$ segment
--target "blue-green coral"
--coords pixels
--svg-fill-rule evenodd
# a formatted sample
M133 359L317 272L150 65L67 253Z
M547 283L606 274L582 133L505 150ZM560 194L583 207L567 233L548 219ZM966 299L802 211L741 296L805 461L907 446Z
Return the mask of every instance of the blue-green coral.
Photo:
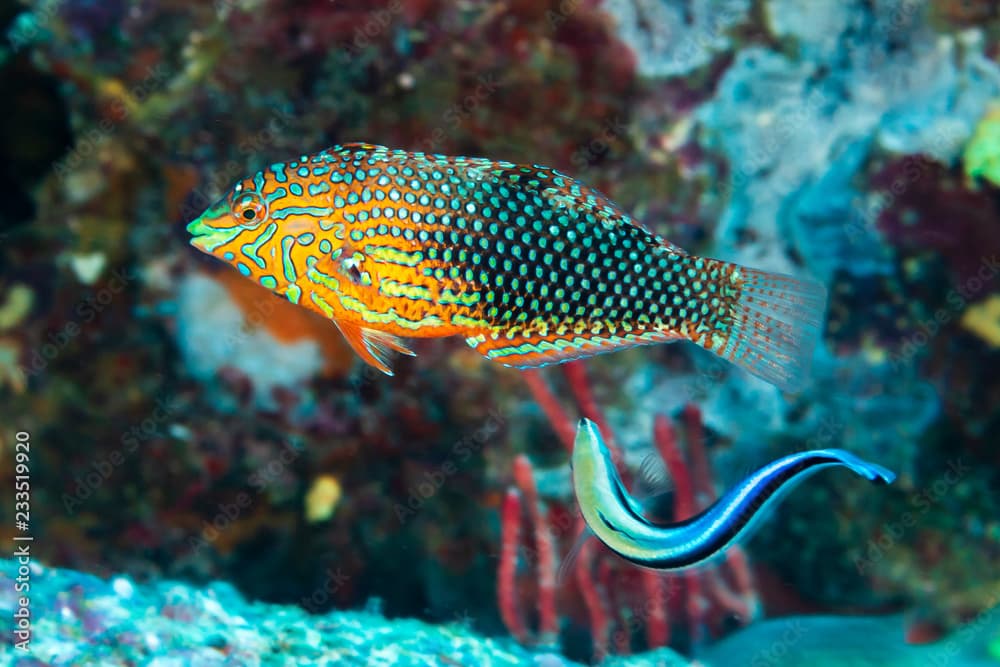
M1000 105L994 105L984 116L976 128L975 133L964 150L963 161L965 172L970 178L980 177L996 186L1000 186Z
M29 652L25 653L6 641L0 649L0 667L22 665L29 656L52 666L91 665L114 667L136 664L218 666L336 665L340 667L477 667L535 665L539 667L570 667L576 664L554 653L530 651L508 638L496 639L482 637L464 624L432 625L409 619L389 620L375 611L340 611L312 616L299 607L246 601L230 584L218 582L201 589L179 582L164 581L151 585L137 584L125 576L107 580L70 570L52 569L32 564L30 578L30 607L33 625ZM613 661L620 667L683 667L688 662L666 649L647 656ZM0 616L11 619L17 604L13 583L6 574L0 575ZM19 566L13 561L1 561L0 573L16 572Z

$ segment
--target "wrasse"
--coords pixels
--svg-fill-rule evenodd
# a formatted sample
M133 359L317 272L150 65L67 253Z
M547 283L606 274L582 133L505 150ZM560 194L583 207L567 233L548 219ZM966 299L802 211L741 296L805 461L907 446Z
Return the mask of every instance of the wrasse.
M537 367L638 345L689 339L785 390L800 385L825 306L825 288L815 283L694 256L643 228L599 192L551 168L484 159L411 153L368 144L347 144L286 163L277 163L240 182L187 227L195 247L235 266L242 274L293 302L330 318L364 361L390 375L390 350L412 355L403 338L461 336L485 357L516 368Z
M665 570L678 570L697 566L722 555L729 546L750 536L754 529L775 505L797 485L820 470L831 467L845 467L873 483L890 484L896 475L882 466L867 462L844 450L833 449L813 450L793 454L774 461L747 477L700 514L672 523L656 523L642 515L640 503L625 489L599 431L592 421L584 419L579 424L572 457L574 491L589 531L621 557L643 567Z

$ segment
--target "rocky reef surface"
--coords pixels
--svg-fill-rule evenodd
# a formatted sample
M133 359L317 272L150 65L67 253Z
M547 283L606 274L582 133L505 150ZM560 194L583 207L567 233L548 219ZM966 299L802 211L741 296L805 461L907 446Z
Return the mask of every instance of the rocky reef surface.
M410 619L388 619L371 603L368 610L311 615L298 606L249 602L228 583L216 582L200 588L172 580L142 585L125 576L105 580L83 573L34 565L29 572L31 633L20 649L14 627L5 628L0 649L0 665L15 667L62 667L92 665L119 667L141 664L156 667L211 667L228 665L238 667L275 667L296 665L362 667L571 667L578 665L552 652L527 650L509 638L492 639L478 634L466 623L436 625ZM689 662L665 648L647 656L609 661L613 667L685 667ZM0 615L9 620L19 607L11 578L4 576L0 590ZM18 572L17 561L0 561L3 572Z

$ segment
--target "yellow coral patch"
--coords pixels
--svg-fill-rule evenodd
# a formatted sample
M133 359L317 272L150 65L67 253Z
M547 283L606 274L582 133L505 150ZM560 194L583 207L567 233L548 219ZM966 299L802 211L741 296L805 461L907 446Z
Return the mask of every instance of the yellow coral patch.
M964 150L963 163L966 175L970 178L982 178L1000 187L1000 104L994 104L987 112L977 126L975 132Z
M0 331L10 329L20 324L31 310L34 299L34 294L30 288L22 284L15 284L8 291L0 304Z
M986 300L967 309L961 320L961 325L965 328L978 336L994 348L1000 347L1000 295L994 294Z
M322 475L314 480L305 498L305 510L306 518L309 523L315 523L325 521L331 518L342 496L342 488L337 478L331 475Z

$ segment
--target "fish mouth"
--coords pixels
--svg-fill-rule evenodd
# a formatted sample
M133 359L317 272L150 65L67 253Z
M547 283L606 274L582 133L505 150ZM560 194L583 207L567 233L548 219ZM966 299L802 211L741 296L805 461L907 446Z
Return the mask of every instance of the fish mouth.
M222 229L206 224L205 216L201 216L187 225L186 230L192 237L190 241L191 245L205 253L213 254L216 249L228 243L241 231L239 227Z

